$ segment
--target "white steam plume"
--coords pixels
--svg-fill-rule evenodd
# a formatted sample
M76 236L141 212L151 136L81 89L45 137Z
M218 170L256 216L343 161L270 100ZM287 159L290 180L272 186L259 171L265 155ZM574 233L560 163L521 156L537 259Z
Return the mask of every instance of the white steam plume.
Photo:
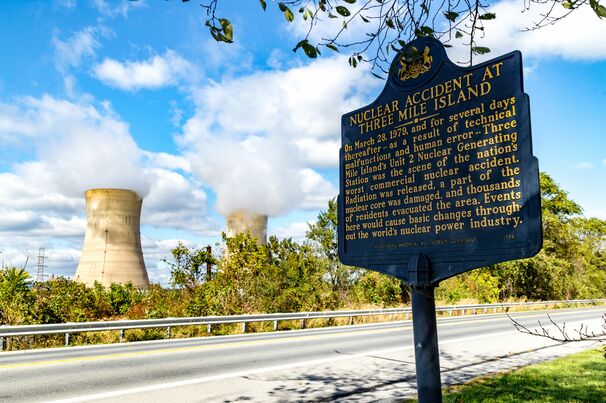
M29 178L46 189L57 191L68 196L81 196L85 190L93 188L123 188L133 190L143 197L150 191L151 179L142 168L142 154L130 134L128 125L114 116L107 104L101 112L91 105L77 104L45 95L40 99L29 97L19 99L16 106L0 105L0 140L12 142L14 146L34 144L38 157L38 161L19 164L13 168L19 176Z
M335 186L314 171L312 167L334 167L338 160L341 115L367 102L367 93L383 83L370 77L365 69L351 69L344 57L322 59L305 66L283 71L258 72L248 76L227 78L219 83L212 83L194 92L197 112L184 126L182 135L177 138L191 164L193 173L213 188L217 196L216 210L226 215L236 210L245 210L272 216L280 215L294 208L325 208L326 199L337 193ZM322 206L318 206L319 198L324 198ZM310 182L318 186L309 186Z

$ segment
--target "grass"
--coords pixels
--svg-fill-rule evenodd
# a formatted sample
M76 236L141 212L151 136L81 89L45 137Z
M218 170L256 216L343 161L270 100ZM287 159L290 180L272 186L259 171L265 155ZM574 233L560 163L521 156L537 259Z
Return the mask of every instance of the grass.
M604 349L600 348L571 355L548 362L530 366L504 374L476 379L467 384L450 387L444 390L444 402L606 402L606 358Z

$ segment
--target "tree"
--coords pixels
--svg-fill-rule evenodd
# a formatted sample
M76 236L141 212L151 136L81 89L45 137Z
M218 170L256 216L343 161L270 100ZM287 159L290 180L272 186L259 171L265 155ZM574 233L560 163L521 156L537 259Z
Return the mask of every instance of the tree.
M360 269L355 268L343 265L338 258L337 229L337 203L335 198L328 201L328 209L319 213L316 223L309 224L309 229L306 234L307 239L311 241L317 252L322 258L326 278L332 291L334 300L331 308L335 308L339 305L339 301L344 301L345 294L360 274Z
M370 62L372 74L387 73L392 57L389 52L394 54L414 38L430 36L437 38L447 46L454 40L462 41L469 49L469 65L475 55L487 53L490 49L481 45L478 39L484 36L485 22L497 18L489 3L478 0L445 0L441 1L429 0L286 0L274 3L273 10L282 13L288 23L300 18L309 25L307 33L294 47L295 52L301 49L309 58L316 58L324 48L337 52L346 51L350 54L349 63L354 68L361 62ZM600 19L606 17L606 7L600 4L600 0L528 0L520 4L521 10L546 5L551 5L528 30L534 30L556 23L582 7L590 7ZM205 24L213 38L219 42L232 43L234 39L234 29L229 19L218 15L219 0L208 0L202 4L206 15ZM314 32L327 25L336 20L338 27L335 34L314 41ZM358 29L359 24L363 26L357 39L347 39L344 34L349 30ZM259 0L260 7L265 11L267 7L267 0Z
M546 173L540 173L543 234L543 248L535 257L492 265L493 272L499 279L502 299L526 297L532 299L550 299L595 297L606 293L606 258L604 254L604 245L606 245L606 221L595 218L588 219L581 216L582 210L578 204L569 198L567 193Z
M189 249L180 241L177 247L173 248L171 251L174 261L173 263L163 258L163 262L167 264L171 271L171 284L175 287L184 287L189 290L191 290L201 283L204 279L208 280L208 272L206 271L207 265L212 265L217 263L208 248L198 249Z
M29 274L24 268L8 267L0 270L0 325L14 325L26 323L30 320L32 315L31 308L33 297L32 293L29 287Z

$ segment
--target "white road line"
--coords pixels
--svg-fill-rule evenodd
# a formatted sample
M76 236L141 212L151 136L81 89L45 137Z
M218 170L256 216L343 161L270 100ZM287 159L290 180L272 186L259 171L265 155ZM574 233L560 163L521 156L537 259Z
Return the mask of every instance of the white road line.
M59 400L49 401L49 403L63 403L82 402L119 397L132 394L150 392L184 386L241 377L266 373L276 371L282 371L307 366L317 365L384 354L408 350L412 350L413 346L377 350L351 355L298 362L294 363L228 373L179 381L137 387L108 392L86 395ZM503 332L463 337L450 340L441 341L440 345L456 343L489 337L493 337L511 334L512 330Z

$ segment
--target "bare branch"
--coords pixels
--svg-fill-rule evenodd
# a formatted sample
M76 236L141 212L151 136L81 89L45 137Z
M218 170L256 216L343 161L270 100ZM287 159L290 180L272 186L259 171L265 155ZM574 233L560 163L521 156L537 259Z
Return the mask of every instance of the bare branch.
M601 333L589 332L587 324L581 324L578 329L574 329L576 336L570 337L566 331L566 323L564 322L561 326L553 320L549 314L546 314L550 322L557 330L556 334L552 334L549 329L542 325L540 321L538 321L538 329L530 329L517 321L507 313L506 313L508 317L518 331L530 335L544 337L556 341L564 343L590 340L600 342L606 342L606 313L602 315L603 322L602 325L603 330Z

